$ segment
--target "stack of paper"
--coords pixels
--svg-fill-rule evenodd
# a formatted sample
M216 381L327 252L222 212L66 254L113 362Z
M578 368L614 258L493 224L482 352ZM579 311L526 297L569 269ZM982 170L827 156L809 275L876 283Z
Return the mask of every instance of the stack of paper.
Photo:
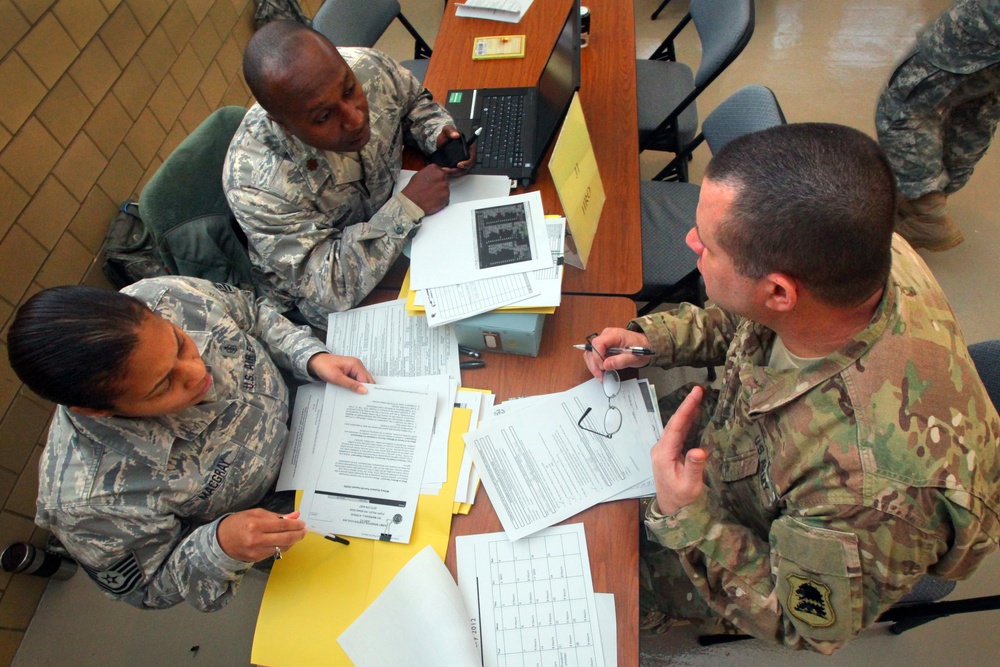
M470 452L467 448L463 448L463 454L460 471L455 493L455 505L453 509L453 514L468 514L474 501L480 482L479 476L475 469ZM460 388L455 401L455 407L469 409L472 414L470 429L476 429L483 425L493 410L495 396L488 391L465 388Z
M330 349L361 359L377 379L364 395L322 383L301 388L295 404L290 439L277 488L303 490L301 514L312 532L408 543L420 493L437 495L447 480L448 437L459 376L456 339L448 327L431 332L424 322L407 317L401 301L331 315L327 344Z
M402 662L412 667L436 667L443 665L498 667L505 665L588 665L592 667L610 667L617 664L616 621L613 595L594 593L585 534L581 523L547 529L526 540L513 543L502 533L457 537L458 587L436 553L426 548L411 559L366 611L336 639L356 667L394 667Z
M534 0L466 0L464 4L456 4L456 16L470 18L486 19L512 23L518 23Z
M621 498L649 495L654 492L649 451L662 432L655 391L644 379L622 382L620 392L609 401L597 379L593 379L566 392L504 402L494 410L494 416L479 429L466 433L463 437L500 520L510 539L517 540L572 516L600 502ZM622 417L621 429L609 437L601 433L608 408L618 409Z
M454 203L435 215L427 217L412 244L408 287L413 291L413 306L424 310L430 327L439 326L511 305L521 308L553 308L561 303L562 255L566 222L560 218L547 220L543 214L540 193L533 192L522 195Z

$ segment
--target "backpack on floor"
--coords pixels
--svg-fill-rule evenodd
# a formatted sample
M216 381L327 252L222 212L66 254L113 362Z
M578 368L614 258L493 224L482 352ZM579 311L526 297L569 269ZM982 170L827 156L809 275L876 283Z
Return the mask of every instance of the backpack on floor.
M118 214L111 224L105 240L103 272L110 282L119 289L145 278L168 275L168 271L163 267L152 237L139 216L139 208L137 202L127 201L121 207Z
M305 16L300 7L297 0L256 0L257 6L254 17L255 28L258 29L268 22L277 19L289 19L297 21L311 27L311 21Z

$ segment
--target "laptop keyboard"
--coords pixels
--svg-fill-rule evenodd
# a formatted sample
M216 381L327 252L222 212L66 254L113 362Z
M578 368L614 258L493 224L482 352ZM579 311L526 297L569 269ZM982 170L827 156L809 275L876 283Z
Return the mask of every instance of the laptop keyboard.
M522 136L523 96L483 96L481 124L484 129L484 135L478 146L476 165L485 168L510 169L523 167Z

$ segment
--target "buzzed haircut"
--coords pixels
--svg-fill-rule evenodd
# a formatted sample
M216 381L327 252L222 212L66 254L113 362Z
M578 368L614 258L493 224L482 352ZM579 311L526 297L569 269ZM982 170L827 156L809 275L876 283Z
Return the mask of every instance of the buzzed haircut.
M242 65L244 77L251 92L261 106L269 112L273 112L276 100L272 97L271 82L274 76L287 70L299 57L302 39L308 34L314 34L326 39L321 33L302 23L291 20L284 19L271 21L260 28L250 39L244 52Z
M795 278L820 300L835 306L852 306L863 302L886 284L891 266L891 247L896 201L895 176L878 144L863 132L841 125L821 123L803 123L778 126L737 138L725 146L710 161L704 178L734 188L736 193L727 216L719 227L718 240L740 274L755 280L777 271Z

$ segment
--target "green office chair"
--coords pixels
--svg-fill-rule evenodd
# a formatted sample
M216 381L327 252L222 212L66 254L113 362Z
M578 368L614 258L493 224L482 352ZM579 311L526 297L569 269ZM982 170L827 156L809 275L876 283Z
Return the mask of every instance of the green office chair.
M226 106L215 111L185 139L163 163L143 189L139 201L141 215L154 240L164 265L172 274L198 277L247 289L254 289L250 260L246 248L246 238L236 221L228 205L222 183L222 171L230 142L247 110L239 106Z

